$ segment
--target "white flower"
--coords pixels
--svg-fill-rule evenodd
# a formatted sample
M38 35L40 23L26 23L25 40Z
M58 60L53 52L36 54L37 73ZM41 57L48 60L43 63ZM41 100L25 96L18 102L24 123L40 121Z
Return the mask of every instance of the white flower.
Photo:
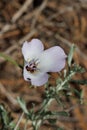
M41 41L37 39L34 39L29 42L25 41L22 48L22 52L24 57L25 62L24 65L23 75L25 80L30 81L32 85L39 86L43 85L44 84L48 81L49 75L48 76L47 72L57 72L61 71L64 67L65 65L66 55L61 47L57 46L52 47L46 50L44 50L44 47Z

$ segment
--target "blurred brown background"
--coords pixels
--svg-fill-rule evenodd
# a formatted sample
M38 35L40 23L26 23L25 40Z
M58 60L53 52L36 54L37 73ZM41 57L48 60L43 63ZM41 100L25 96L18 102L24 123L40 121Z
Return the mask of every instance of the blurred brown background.
M49 46L58 45L65 49L66 54L68 54L71 44L74 43L77 47L75 52L74 55L73 61L85 68L87 72L87 0L72 0L74 1L68 0L25 0L1 0L0 3L0 51L9 56L15 60L20 64L23 64L23 57L21 51L21 47L24 41L28 40L29 41L33 38L38 38L44 43L46 48L51 47ZM0 58L0 103L4 104L4 105L9 112L11 112L13 118L16 123L21 111L21 110L18 104L17 105L16 97L19 96L23 97L26 101L29 108L31 108L32 104L32 102L36 104L36 108L34 109L38 109L38 107L43 100L44 87L33 89L34 88L29 88L30 84L26 83L23 78L21 69L13 65L2 58ZM87 130L87 87L86 85L77 85L76 88L83 91L83 98L86 104L86 105L83 105L75 107L71 112L71 118L69 119L63 119L59 121L58 121L57 125L64 128L64 130ZM44 130L57 130L56 126L51 126L48 124L44 124L42 128ZM67 109L72 106L78 103L76 99L72 100L74 101L69 100L67 101L66 99L67 108L66 106ZM85 72L84 74L80 75L76 75L75 79L87 79L87 73ZM25 120L23 120L21 124L21 128L25 121ZM56 105L54 105L54 109L56 109ZM70 104L69 106L67 105Z

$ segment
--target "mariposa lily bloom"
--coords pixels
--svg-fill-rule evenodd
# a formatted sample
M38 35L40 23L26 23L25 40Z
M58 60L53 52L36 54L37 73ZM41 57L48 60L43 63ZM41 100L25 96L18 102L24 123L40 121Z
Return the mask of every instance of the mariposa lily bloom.
M44 50L44 47L42 42L38 39L33 39L29 42L25 41L22 47L22 51L24 58L24 66L23 75L25 80L30 81L32 85L37 86L41 86L45 84L48 80L49 76L47 72L59 72L65 67L66 57L67 57L64 51L61 47L57 46L52 47L46 50Z

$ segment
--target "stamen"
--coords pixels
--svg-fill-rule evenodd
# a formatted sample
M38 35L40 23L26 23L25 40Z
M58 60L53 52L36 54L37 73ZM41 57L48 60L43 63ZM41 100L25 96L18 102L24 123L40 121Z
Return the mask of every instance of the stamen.
M38 59L34 60L35 59L31 60L28 64L27 66L26 64L26 70L32 73L36 72L35 71L39 70L37 67L38 63L39 65Z

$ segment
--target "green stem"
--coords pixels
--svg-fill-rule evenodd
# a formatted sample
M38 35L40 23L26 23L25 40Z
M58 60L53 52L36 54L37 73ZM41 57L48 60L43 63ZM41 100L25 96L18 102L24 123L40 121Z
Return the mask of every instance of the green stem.
M46 109L54 99L52 98L47 100L46 101L42 107L39 113L40 114L44 111L46 111Z
M42 120L34 120L33 122L33 126L34 130L39 130L40 126L41 126Z
M61 84L60 87L58 84L56 88L57 88L57 92L63 89L63 86L70 80L73 75L75 75L75 73L77 73L72 71L65 79Z
M45 103L43 104L41 109L38 114L39 115L36 119L36 120L33 121L33 126L34 130L38 130L41 125L43 121L42 113L46 111L47 109L47 108L53 100L53 98L49 99L43 102ZM42 117L42 118L41 119L41 117Z

